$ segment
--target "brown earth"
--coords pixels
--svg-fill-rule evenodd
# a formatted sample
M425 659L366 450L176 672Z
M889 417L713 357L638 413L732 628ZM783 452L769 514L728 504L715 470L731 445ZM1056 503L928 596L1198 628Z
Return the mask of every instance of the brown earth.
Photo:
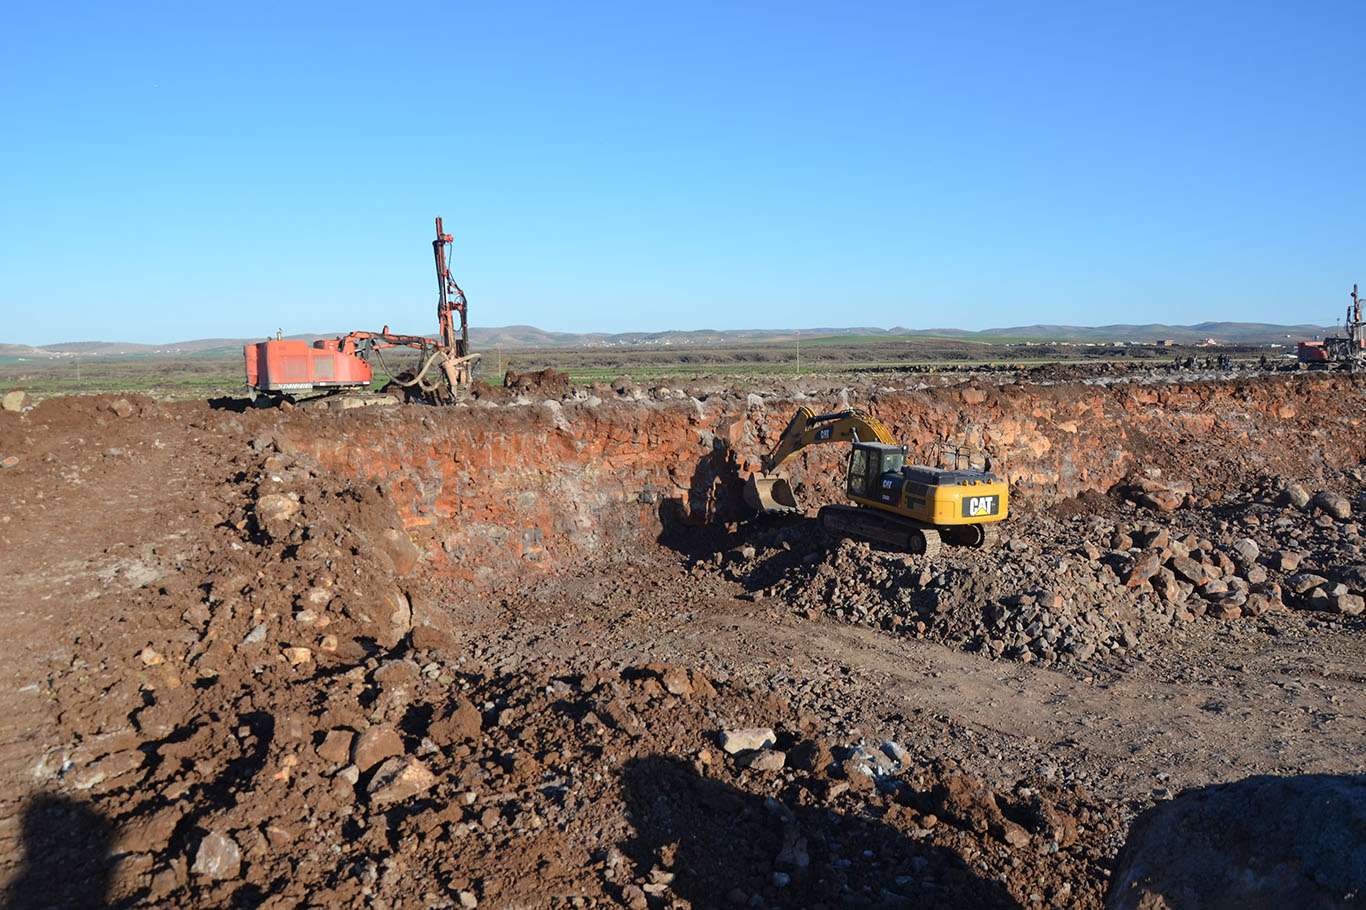
M966 445L1011 481L1018 508L998 553L949 552L934 564L824 537L808 520L740 522L739 480L799 403L791 397L694 389L573 392L559 399L480 399L456 408L248 411L105 397L52 399L21 415L0 412L0 510L1 609L12 647L1 673L0 810L10 905L694 906L1099 906L1130 818L1180 790L1258 774L1361 772L1366 718L1361 615L1351 615L1366 578L1360 526L1330 503L1294 505L1294 485L1340 494L1359 511L1365 385L1346 377L1281 377L1239 382L996 384L985 375L951 387L803 389L802 404L868 407L927 457L940 440ZM841 451L805 454L791 474L810 504L836 500ZM722 730L772 728L772 745L731 755L720 746Z

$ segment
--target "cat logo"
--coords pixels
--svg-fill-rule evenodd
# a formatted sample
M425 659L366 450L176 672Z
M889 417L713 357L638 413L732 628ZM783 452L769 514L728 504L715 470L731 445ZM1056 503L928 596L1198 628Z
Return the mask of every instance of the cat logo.
M814 440L818 442L827 440L831 438L833 430L832 426L819 429L815 435Z
M995 495L988 496L966 497L962 500L962 517L980 517L998 514L999 508L999 496Z

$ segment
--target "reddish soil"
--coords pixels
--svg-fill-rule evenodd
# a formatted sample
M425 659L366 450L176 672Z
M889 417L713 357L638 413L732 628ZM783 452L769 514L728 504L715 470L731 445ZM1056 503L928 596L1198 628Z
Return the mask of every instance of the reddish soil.
M9 905L645 907L1101 907L1115 854L1135 813L1183 789L1260 773L1361 771L1366 718L1361 616L1351 616L1364 543L1355 520L1281 502L1288 484L1340 493L1359 510L1363 387L1346 378L1164 386L966 386L954 391L811 390L871 406L908 441L975 440L1022 494L1002 552L950 553L934 565L824 537L807 522L735 524L737 478L796 402L642 395L436 410L412 406L341 413L245 411L107 397L53 399L22 415L0 413L0 455L20 459L0 472L0 610L13 646L0 674L0 812ZM1143 469L1193 491L1170 513L1122 499ZM834 499L823 476L840 456L822 451L795 468L811 503ZM772 745L728 755L721 731L770 727ZM1201 587L1164 579L1184 559L1208 568ZM1255 559L1238 556L1244 537L1259 544Z

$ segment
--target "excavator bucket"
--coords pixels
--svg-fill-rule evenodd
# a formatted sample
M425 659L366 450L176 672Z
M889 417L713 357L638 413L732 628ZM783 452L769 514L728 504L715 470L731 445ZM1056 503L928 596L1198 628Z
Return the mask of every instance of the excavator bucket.
M762 513L778 513L800 511L801 508L789 483L785 478L757 473L750 476L746 484L744 495L748 505Z

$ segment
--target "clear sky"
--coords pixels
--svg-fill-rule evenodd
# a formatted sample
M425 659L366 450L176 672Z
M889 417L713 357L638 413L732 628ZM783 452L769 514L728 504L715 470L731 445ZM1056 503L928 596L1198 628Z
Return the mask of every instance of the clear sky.
M0 341L35 343L92 339L148 342L361 328L434 331L431 218L441 213L457 240L455 265L476 325L528 324L565 331L856 325L972 328L1029 323L1194 322L1209 319L1329 323L1341 313L1351 281L1366 281L1366 2L1347 2L921 3L420 3L277 2L55 3L6 0L0 41Z

